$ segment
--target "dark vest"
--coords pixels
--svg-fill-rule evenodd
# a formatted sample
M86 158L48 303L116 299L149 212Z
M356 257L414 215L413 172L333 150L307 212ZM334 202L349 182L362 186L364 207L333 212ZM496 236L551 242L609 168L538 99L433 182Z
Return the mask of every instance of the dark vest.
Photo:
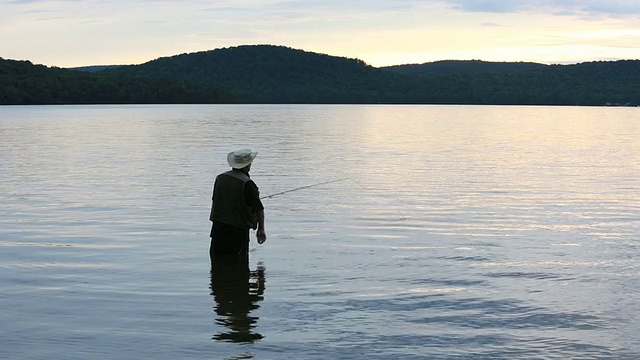
M227 224L242 228L249 228L256 229L257 225L257 216L246 203L244 196L245 185L251 179L244 172L231 170L217 176L214 186L212 210L211 211L210 220L223 222Z

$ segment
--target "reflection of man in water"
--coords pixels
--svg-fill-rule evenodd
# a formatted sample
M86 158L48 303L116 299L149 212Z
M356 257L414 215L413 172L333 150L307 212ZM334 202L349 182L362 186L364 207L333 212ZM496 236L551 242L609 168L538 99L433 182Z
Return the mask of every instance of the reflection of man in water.
M213 336L215 340L243 343L253 342L263 338L262 335L253 331L258 320L258 316L251 316L251 312L259 308L259 303L263 298L265 287L265 269L260 263L256 271L249 271L248 259L244 257L214 254L212 258L211 279L211 294L214 298L215 302L214 310L217 315L216 322L225 327L223 331Z

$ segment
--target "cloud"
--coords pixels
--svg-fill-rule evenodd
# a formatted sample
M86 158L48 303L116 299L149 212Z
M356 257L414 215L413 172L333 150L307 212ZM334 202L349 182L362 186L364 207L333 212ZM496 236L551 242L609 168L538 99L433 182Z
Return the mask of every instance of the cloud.
M66 17L58 16L54 16L56 17L39 18L38 17L37 21L49 21L60 20L64 20L65 18Z
M503 25L496 23L490 22L486 22L481 24L480 25L480 26L485 27L505 27L505 25Z
M511 2L502 0L450 0L449 3L451 3L454 8L469 12L479 12L500 13L521 11L523 4L512 1Z
M0 3L17 4L27 4L39 2L41 0L9 0L7 1L1 1Z
M110 3L131 4L165 4L169 6L191 7L202 6L208 10L227 11L249 10L272 13L285 12L289 14L314 13L322 13L345 14L406 11L418 9L436 8L444 4L461 11L468 12L501 13L530 12L573 15L608 16L633 16L640 15L640 1L636 0L489 0L396 0L392 1L376 0L354 0L350 1L338 0L313 1L303 0L264 0L222 1L210 2L198 0L181 1L171 0L143 0L139 1L125 0L110 0ZM100 0L0 0L0 4L8 4L17 5L55 3L79 4L86 3L99 5L107 3Z
M606 1L598 0L536 0L516 1L494 0L444 0L456 9L468 12L504 13L519 12L540 12L561 15L604 16L612 16L616 17L625 16L635 16L640 15L640 2L637 0L610 0Z

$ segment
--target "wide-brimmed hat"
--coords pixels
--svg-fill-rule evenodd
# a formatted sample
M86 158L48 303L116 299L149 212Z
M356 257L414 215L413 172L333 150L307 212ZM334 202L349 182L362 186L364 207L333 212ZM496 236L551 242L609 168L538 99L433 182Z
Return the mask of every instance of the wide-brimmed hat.
M228 163L232 168L237 169L242 169L248 165L254 160L258 153L257 152L253 152L249 149L242 149L233 151L228 154L227 159Z

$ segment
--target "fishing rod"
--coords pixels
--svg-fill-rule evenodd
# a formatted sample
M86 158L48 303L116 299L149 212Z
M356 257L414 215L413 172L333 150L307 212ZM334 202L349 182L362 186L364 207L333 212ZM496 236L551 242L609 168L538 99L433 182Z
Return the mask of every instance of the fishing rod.
M341 181L348 180L348 178L341 178L343 179L339 179L322 182L304 186L292 189L291 189L276 193L261 197L259 198L261 199L265 199L270 198L281 195L287 193L313 187Z

